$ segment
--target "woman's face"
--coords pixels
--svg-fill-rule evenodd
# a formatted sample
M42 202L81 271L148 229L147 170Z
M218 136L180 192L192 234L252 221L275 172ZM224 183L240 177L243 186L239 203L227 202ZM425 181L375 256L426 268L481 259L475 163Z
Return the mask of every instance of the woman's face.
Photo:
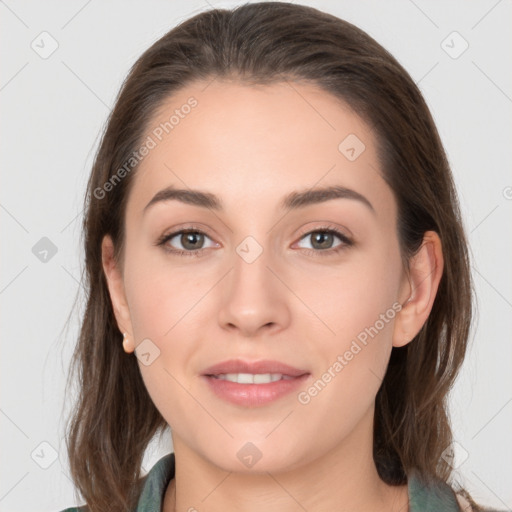
M134 343L142 376L153 402L170 425L174 441L228 471L273 470L297 467L314 459L371 440L375 397L385 372L392 347L406 342L396 328L401 306L412 292L401 265L397 234L397 211L394 195L381 176L373 133L346 105L314 85L283 83L261 87L216 81L190 85L168 100L149 124L144 140L146 150L132 184L125 217L126 240L121 292L112 286L118 323ZM205 376L209 367L232 359L252 363L268 359L291 366L306 376L273 384L237 384ZM206 193L211 201L205 206L198 200L181 201L160 192L169 188ZM338 186L338 194L313 195L313 191ZM264 368L230 373L274 373L272 368ZM270 400L261 397L280 388L283 392ZM168 236L181 230L192 230L193 234ZM226 395L215 392L224 385Z

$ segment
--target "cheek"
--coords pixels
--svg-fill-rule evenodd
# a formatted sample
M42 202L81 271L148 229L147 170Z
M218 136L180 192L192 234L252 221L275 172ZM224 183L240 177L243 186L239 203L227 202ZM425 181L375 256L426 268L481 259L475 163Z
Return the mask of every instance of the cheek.
M144 338L154 339L156 344L160 344L159 340L172 338L173 330L179 329L180 323L188 320L188 315L194 313L194 307L199 301L204 292L200 279L191 271L170 262L166 260L165 256L154 254L154 249L151 254L133 253L132 257L126 261L126 293L130 310L130 315L135 336L138 341Z
M382 255L382 251L357 252L338 266L317 267L314 272L300 271L294 287L297 294L315 315L320 322L325 338L333 346L356 337L361 332L373 325L392 307L395 301L399 275L397 266L393 259ZM383 327L379 321L378 326L379 330L385 330L389 322Z
M312 436L320 427L325 437L325 444L336 437L348 435L371 409L385 373L392 346L392 333L396 312L392 290L391 277L384 272L384 264L363 265L360 272L341 272L338 277L325 281L325 296L329 298L322 301L318 290L310 298L318 300L322 307L317 308L323 321L313 334L305 325L306 332L310 333L309 339L317 340L308 347L308 352L318 356L317 372L309 386L302 389L302 394L297 397L305 428L310 427ZM331 332L326 329L324 323L330 328Z
M139 366L147 387L157 406L159 397L167 397L166 401L179 393L181 387L177 384L186 382L192 369L189 361L199 349L196 340L202 339L199 335L204 328L205 316L202 300L213 284L212 278L198 273L184 267L180 268L158 255L134 251L126 261L126 279L125 286L133 332L136 346L144 342L144 352L150 353L151 364L145 365L139 361Z
M145 364L142 356L138 363L146 388L154 404L169 424L178 427L192 405L188 391L190 384L191 358L198 349L194 340L198 338L193 329L199 329L202 324L200 320L201 312L198 302L203 291L199 284L190 279L190 272L184 272L160 258L153 258L150 264L141 265L138 261L148 261L147 256L133 254L131 259L126 259L126 271L127 281L125 285L136 346L143 342L144 352L137 350L137 354L149 353L149 364Z
M306 303L314 304L314 311L321 322L315 321L317 327L311 339L321 340L320 344L316 343L308 348L311 353L318 352L325 368L320 373L329 372L323 380L332 382L331 391L350 400L350 393L357 387L359 396L372 399L385 373L392 346L392 336L395 319L400 306L396 301L400 266L398 256L393 254L383 255L385 250L361 253L344 266L340 266L338 271L326 270L324 275L316 274L316 287L312 287L313 279L308 285L309 292L302 288ZM330 378L334 373L337 378Z

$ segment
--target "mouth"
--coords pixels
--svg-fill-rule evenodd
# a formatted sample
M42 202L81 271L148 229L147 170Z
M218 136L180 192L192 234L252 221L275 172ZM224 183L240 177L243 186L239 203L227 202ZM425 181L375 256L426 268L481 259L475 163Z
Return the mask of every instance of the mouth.
M240 406L249 407L254 407L263 405L278 399L296 389L312 374L306 370L296 368L277 361L262 361L250 362L239 360L229 360L211 367L204 371L202 376L207 382L210 389L214 394L222 399Z
M230 374L207 375L207 377L211 377L216 379L225 380L236 383L241 384L267 384L281 380L291 380L297 378L291 376L278 373L255 374L249 373L228 373Z
M203 375L213 377L219 377L236 375L240 376L253 375L270 375L294 378L309 373L307 370L297 368L278 361L267 360L253 361L246 361L239 359L232 359L214 365L204 370Z

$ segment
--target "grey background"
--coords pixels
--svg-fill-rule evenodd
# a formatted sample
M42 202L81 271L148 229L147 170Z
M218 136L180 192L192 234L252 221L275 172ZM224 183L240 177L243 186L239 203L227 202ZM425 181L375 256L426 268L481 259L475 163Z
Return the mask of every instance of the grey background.
M2 228L0 290L1 325L0 470L0 511L57 511L74 503L63 435L64 418L72 398L64 396L65 375L76 336L81 305L72 316L68 330L63 329L78 289L82 262L80 239L81 207L84 188L100 133L122 81L135 59L153 42L188 16L213 7L232 7L239 2L193 1L23 1L0 1L1 31L1 159L0 220ZM512 110L511 33L512 6L510 0L463 2L406 0L382 1L300 1L334 14L361 27L396 56L419 85L433 113L452 166L470 242L479 313L473 325L471 349L450 400L456 445L455 474L478 500L498 508L512 508L512 407L511 340L512 314L511 245L512 178L511 173ZM146 471L172 447L168 444L151 444L144 461ZM52 55L40 55L50 51L53 39L59 46ZM44 236L55 246L53 255ZM469 47L460 56L466 40ZM42 250L49 249L44 262Z

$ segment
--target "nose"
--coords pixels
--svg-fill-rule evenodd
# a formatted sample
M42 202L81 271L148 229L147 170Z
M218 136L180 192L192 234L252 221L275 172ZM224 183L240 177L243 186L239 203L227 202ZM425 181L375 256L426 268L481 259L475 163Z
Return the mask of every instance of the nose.
M248 337L256 337L264 332L268 334L286 328L290 321L289 301L293 295L283 282L284 277L278 262L270 256L270 252L257 245L254 241L250 239L239 245L233 259L232 269L224 279L221 304L218 314L219 322L222 328L233 331L238 330L241 336Z

